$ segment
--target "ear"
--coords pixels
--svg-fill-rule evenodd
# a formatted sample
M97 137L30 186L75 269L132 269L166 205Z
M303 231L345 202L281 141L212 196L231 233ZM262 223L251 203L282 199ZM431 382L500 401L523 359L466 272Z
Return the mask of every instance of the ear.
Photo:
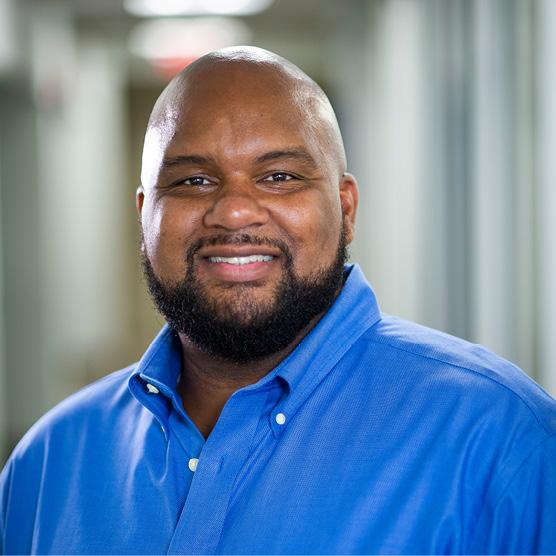
M140 185L137 189L136 192L136 208L139 218L140 219L141 219L143 204L145 195L143 186Z
M345 172L341 177L340 182L340 199L343 218L344 228L346 236L346 243L348 244L353 241L355 233L355 223L359 197L357 181L353 175Z

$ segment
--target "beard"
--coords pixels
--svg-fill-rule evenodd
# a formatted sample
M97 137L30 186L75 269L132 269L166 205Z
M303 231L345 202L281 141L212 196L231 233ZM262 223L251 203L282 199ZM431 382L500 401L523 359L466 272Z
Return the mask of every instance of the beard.
M319 269L306 278L297 276L293 267L293 258L287 245L280 241L254 237L247 234L217 236L196 241L188 250L186 257L187 269L185 279L171 284L166 283L156 276L143 244L141 251L142 265L148 288L156 307L174 331L184 334L200 350L216 358L239 364L251 362L279 352L289 346L309 323L332 305L343 283L344 267L348 257L345 234L342 228L334 261L327 267ZM208 294L204 285L195 271L194 256L200 248L210 245L248 245L278 247L282 253L282 280L276 285L272 302L257 300L252 291L257 287L257 282L229 285L228 297Z

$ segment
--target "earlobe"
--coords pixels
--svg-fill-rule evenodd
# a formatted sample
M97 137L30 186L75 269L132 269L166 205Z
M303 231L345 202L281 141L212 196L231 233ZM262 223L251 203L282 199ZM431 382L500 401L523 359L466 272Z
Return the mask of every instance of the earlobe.
M346 243L350 243L354 240L356 215L359 200L357 182L354 176L348 173L344 173L341 178L340 185L340 198L346 239Z
M143 186L139 186L136 191L136 208L139 218L140 219L141 219L144 197L145 196Z

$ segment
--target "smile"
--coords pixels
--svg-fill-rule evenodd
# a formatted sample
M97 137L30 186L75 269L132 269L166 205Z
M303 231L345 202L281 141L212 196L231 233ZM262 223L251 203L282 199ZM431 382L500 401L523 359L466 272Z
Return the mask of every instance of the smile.
M209 262L214 263L224 263L234 265L244 265L262 262L269 262L273 260L275 256L254 254L255 255L243 256L226 257L216 256L208 257Z

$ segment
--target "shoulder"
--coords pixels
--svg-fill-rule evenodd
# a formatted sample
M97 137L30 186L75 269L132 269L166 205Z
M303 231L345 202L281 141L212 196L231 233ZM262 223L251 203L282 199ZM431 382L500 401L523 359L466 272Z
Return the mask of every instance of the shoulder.
M44 525L50 521L46 515L61 516L62 512L87 490L102 489L107 480L121 481L121 474L115 478L115 471L121 470L134 442L133 434L141 422L145 422L143 407L132 395L128 387L129 379L135 370L135 366L130 366L107 376L82 389L64 400L39 419L24 436L14 450L0 476L0 552L4 541L11 551L26 553L32 551L31 541L36 535L36 515L42 516L39 521ZM45 525L45 532L47 536L57 528L49 529Z
M389 360L397 371L409 375L411 380L416 386L424 381L436 395L456 396L463 402L468 399L471 405L495 405L501 410L505 405L507 411L519 410L522 419L526 414L542 429L544 437L556 434L556 401L518 367L482 346L397 317L383 315L382 319L364 335L364 339Z
M473 469L475 481L485 480L481 487L489 504L497 504L509 487L527 490L527 473L541 475L554 469L556 458L556 401L519 368L484 347L402 319L386 315L361 337L367 366L377 370L383 399L394 400L396 412L389 421L398 426L400 419L404 419L404 434L406 438L417 435L415 443L427 445L427 458L433 450L426 442L440 443L437 461L443 466L450 461L461 461L463 468Z
M134 364L106 376L81 389L58 404L39 419L23 437L14 450L10 459L16 461L24 458L31 459L35 456L42 458L45 452L52 447L57 448L84 440L91 435L116 426L120 415L139 405L135 403L128 388L129 378L136 368Z

